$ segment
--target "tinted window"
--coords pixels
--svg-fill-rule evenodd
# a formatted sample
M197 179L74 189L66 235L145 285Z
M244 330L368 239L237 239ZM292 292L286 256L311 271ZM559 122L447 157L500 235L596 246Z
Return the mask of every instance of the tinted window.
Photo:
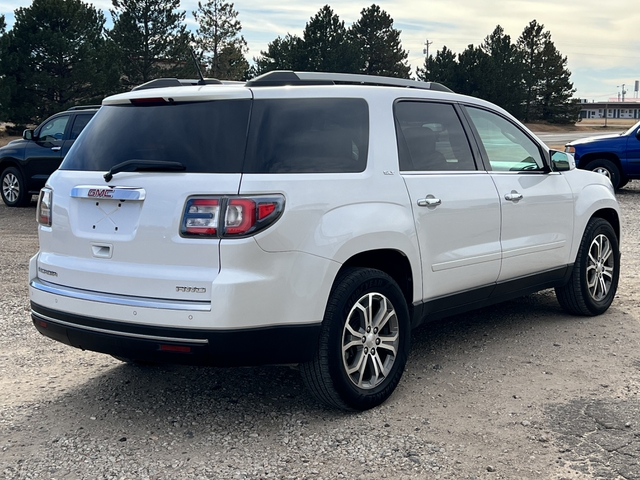
M74 141L78 137L80 133L91 119L93 115L91 114L83 114L81 115L77 115L72 126L72 127L69 139Z
M60 168L67 170L88 170L107 171L114 165L132 159L170 161L178 161L185 166L187 172L204 173L240 173L246 140L246 133L251 100L242 100L228 100L143 106L125 105L104 106L100 109L70 150Z
M544 164L539 146L514 124L502 117L491 112L477 108L467 107L467 110L478 133L492 169L496 171L540 171L544 169Z
M297 99L255 100L253 108L244 173L302 173L325 172L360 172L365 169L368 149L368 104L362 99Z
M44 124L38 133L38 140L42 142L52 142L56 140L62 140L64 136L65 129L69 119L69 115L63 115L49 121Z
M397 129L400 170L405 171L426 171L477 170L467 138L459 118L453 106L449 104L409 101L402 101L395 104L395 113Z

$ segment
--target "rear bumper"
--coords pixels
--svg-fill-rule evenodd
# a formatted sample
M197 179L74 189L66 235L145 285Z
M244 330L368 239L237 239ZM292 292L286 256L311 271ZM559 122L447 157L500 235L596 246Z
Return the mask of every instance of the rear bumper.
M74 347L141 361L196 365L239 366L298 363L311 360L316 350L321 324L292 325L229 330L191 329L142 325L106 320L60 312L31 302L32 317L35 327L45 336Z

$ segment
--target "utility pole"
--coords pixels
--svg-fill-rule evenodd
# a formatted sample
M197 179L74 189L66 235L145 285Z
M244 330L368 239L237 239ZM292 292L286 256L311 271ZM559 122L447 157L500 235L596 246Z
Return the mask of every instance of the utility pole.
M625 100L625 94L627 93L625 89L625 84L622 84L622 102L626 101Z
M428 76L429 70L428 66L429 58L429 46L434 43L428 41L430 40L426 39L424 44L427 48L423 49L423 54L427 55L426 56L425 65L425 72Z

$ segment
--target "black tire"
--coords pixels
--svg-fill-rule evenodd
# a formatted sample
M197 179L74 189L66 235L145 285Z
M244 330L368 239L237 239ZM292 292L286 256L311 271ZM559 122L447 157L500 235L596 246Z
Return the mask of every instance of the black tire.
M29 205L32 197L26 190L25 184L22 175L18 169L14 167L7 167L0 175L0 193L5 204L10 207L17 207Z
M592 171L602 174L608 177L613 185L614 189L618 189L622 186L621 182L622 178L619 168L612 161L605 159L598 159L592 161L587 164L585 168Z
M621 177L621 178L618 185L618 189L622 188L628 184L630 180L626 177Z
M401 378L410 348L410 324L407 303L402 292L395 281L387 274L376 269L352 268L346 270L336 279L329 298L322 325L318 347L314 359L301 365L300 369L306 386L317 399L328 406L346 410L366 410L383 403L393 392ZM386 312L384 323L374 324L376 313ZM365 314L366 304L372 313L368 321ZM382 369L382 375L377 374L375 366ZM348 365L355 366L355 370L348 372Z
M557 298L562 308L567 312L575 315L592 316L602 314L609 308L616 294L619 277L620 261L620 255L617 237L612 227L606 220L599 218L592 218L587 225L578 252L571 277L567 285L555 289Z

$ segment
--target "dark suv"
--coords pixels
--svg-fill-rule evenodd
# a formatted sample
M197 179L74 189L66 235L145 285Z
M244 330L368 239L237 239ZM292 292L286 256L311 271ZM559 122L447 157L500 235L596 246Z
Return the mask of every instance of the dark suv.
M34 130L24 130L22 139L13 141L0 149L0 182L2 199L7 206L11 207L24 206L30 203L32 194L37 194L44 185L47 179L58 167L77 137L98 110L99 106L78 106L51 116Z

